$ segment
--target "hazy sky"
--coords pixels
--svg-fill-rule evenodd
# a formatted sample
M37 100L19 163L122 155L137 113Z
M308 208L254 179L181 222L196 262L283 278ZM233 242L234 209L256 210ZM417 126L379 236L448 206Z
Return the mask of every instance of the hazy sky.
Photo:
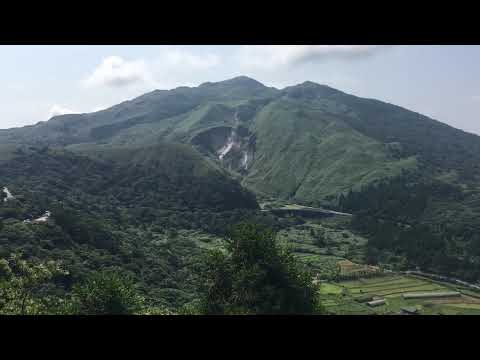
M480 46L258 46L95 46L0 46L0 129L26 125L49 119L52 115L64 113L89 112L113 105L155 89L169 89L179 86L195 86L207 81L220 81L240 75L252 77L268 86L283 87L308 80L327 85L358 96L374 98L405 107L469 132L480 134L478 111L480 107Z

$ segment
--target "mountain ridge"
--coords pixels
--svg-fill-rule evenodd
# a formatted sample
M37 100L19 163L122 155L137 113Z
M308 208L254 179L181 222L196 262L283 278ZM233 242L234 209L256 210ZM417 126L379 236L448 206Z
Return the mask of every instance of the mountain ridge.
M97 203L91 198L99 195L102 215L115 220L126 215L110 208L112 203L126 212L136 227L146 220L173 227L189 226L189 221L199 228L218 228L216 213L233 212L226 218L238 220L238 212L256 213L260 202L276 201L331 208L354 214L352 224L369 239L368 259L372 262L385 262L405 255L412 267L420 265L436 269L443 263L454 264L449 271L465 274L480 263L480 195L480 136L463 131L407 109L378 100L358 97L327 86L308 81L281 89L268 87L253 79L241 76L224 81L168 90L156 90L98 112L59 116L35 126L0 131L0 179L17 194L15 181L25 190L30 182L44 193L61 197L65 192L73 205L81 207L83 201L96 210ZM70 188L66 179L79 182L79 189ZM22 176L35 170L31 179ZM112 160L115 164L102 170Z
M77 113L64 114L53 116L49 120L40 121L34 124L10 128L4 129L0 129L0 133L16 129L28 128L43 124L55 119L59 119L67 118L71 116L80 116L98 113L110 110L117 107L135 102L150 97L161 94L173 94L179 91L198 89L203 87L207 87L223 85L236 85L255 84L266 89L275 89L280 93L284 93L294 89L310 88L323 89L332 94L338 94L347 95L353 98L370 101L374 101L380 104L391 106L420 115L424 117L442 124L451 128L462 132L468 134L479 136L478 134L472 133L455 127L405 107L394 104L394 103L373 98L365 97L349 94L325 84L322 84L308 80L294 85L289 85L282 88L268 87L259 81L247 76L242 75L220 81L214 82L205 82L193 87L185 86L181 86L171 89L155 89L133 98L125 100L119 103L98 111Z
M260 82L247 76L238 76L224 81L204 83L197 87L180 87L170 90L155 90L98 112L58 116L36 125L0 131L0 145L15 144L42 146L87 146L97 144L127 145L132 143L138 145L149 145L164 141L182 142L193 145L213 159L217 156L209 144L204 144L209 151L204 150L197 140L200 134L222 128L238 129L244 136L237 139L237 146L243 154L250 153L251 171L256 172L253 149L263 142L257 133L265 126L264 135L280 130L280 137L287 126L292 131L298 127L297 139L310 131L309 127L316 126L319 132L333 130L349 133L350 140L343 139L345 145L353 138L364 137L364 142L376 141L387 146L381 151L386 158L396 157L407 158L420 154L438 166L444 166L445 160L434 157L441 147L456 148L469 156L478 157L475 153L480 151L480 137L455 128L410 110L378 100L354 96L328 86L309 81L279 89L267 87ZM240 160L230 159L228 155L225 159L227 167L236 172L246 173L238 165ZM312 133L305 147L317 146L324 135ZM439 140L439 144L423 141L430 133ZM274 103L274 118L262 119ZM290 146L292 137L285 138L285 151L293 151ZM223 140L217 136L211 139L216 144L229 139L226 133ZM282 111L288 118L280 121L275 119ZM442 134L449 132L447 141L442 143ZM322 122L326 127L322 130L318 126ZM246 144L253 145L249 149ZM304 156L308 156L308 148ZM308 178L306 174L300 177Z

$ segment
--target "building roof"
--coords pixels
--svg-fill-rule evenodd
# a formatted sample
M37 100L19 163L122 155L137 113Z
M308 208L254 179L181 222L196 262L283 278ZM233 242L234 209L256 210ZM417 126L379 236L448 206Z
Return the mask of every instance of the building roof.
M341 260L337 262L338 265L343 267L344 266L353 266L357 265L349 260Z
M432 298L453 297L457 297L461 296L461 292L449 291L451 292L445 291L447 292L434 292L414 293L406 293L402 294L402 297L407 299L410 298L412 299L417 298Z
M418 311L419 310L415 307L403 307L400 309L404 312L409 313L417 313Z
M366 303L370 306L379 306L385 304L385 299L377 299L379 300L374 300Z

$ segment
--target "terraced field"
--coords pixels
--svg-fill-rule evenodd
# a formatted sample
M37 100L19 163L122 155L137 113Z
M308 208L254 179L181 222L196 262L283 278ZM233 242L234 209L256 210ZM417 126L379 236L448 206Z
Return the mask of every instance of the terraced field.
M333 314L400 314L402 307L417 308L419 314L425 315L444 314L442 315L465 314L480 315L480 301L479 294L473 294L469 290L450 284L442 283L419 277L398 275L388 276L335 283L323 283L320 290L322 302L328 313ZM440 292L443 291L460 291L463 295L456 298L434 299L404 299L401 294L416 292ZM382 298L386 301L385 305L370 307L361 299Z
M446 290L443 286L419 279L402 277L395 277L391 278L383 279L380 281L363 284L354 283L351 285L344 285L349 291L355 299L360 295L363 296L365 295L383 297L393 297L402 295L403 293L420 291L425 292Z
M294 226L279 232L278 237L279 242L290 247L296 257L305 263L322 279L332 280L337 274L337 262L347 258L355 262L363 263L366 239L345 229L344 219L327 218L329 219L313 220L305 221L303 225Z

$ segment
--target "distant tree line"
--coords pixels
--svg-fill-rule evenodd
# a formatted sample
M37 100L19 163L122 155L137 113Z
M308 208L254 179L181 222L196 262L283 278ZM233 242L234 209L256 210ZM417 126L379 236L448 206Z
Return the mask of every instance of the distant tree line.
M458 188L450 184L434 180L427 180L414 173L404 173L402 176L367 186L358 191L351 191L339 199L340 208L355 214L352 220L352 227L369 238L366 254L368 263L386 262L400 265L403 269L417 267L427 270L454 275L470 280L480 279L480 238L473 230L478 224L470 224L470 231L468 226L458 226L462 219L454 219L442 218L442 213L431 215L431 205L433 201L454 205L462 202L465 196ZM397 260L402 258L406 261Z

